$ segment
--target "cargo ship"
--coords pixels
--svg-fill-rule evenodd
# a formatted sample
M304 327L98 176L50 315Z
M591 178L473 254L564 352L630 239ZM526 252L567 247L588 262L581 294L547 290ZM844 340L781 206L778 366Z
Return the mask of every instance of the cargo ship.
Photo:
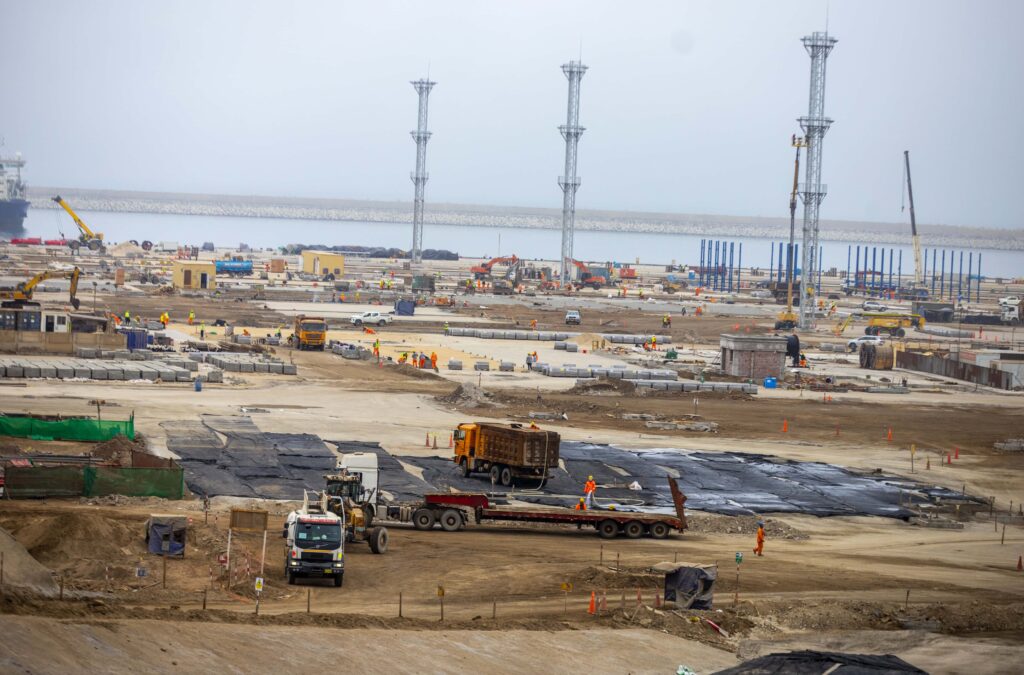
M23 223L27 215L30 203L25 199L26 187L22 179L21 170L25 163L19 152L14 158L0 157L0 236L9 235L18 235L24 232Z

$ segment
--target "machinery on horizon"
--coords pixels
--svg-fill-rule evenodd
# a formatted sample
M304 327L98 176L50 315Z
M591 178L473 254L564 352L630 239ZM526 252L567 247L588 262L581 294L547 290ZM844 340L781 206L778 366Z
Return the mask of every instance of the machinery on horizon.
M52 201L58 204L71 216L79 231L78 238L68 239L67 245L76 253L83 244L91 251L100 251L104 249L104 234L93 230L84 222L60 195L52 197ZM133 244L141 246L143 250L148 251L152 249L153 245L151 241L144 241L140 244L135 240L130 240Z
M494 258L477 266L472 267L470 271L473 275L474 279L483 280L490 279L493 273L493 269L496 265L503 264L507 265L510 272L519 265L520 259L515 255ZM511 275L507 274L506 277Z
M47 280L65 278L70 280L69 296L72 307L77 310L80 306L80 301L77 297L77 292L81 271L77 266L71 270L48 270L37 274L29 279L18 284L14 289L0 290L0 299L4 308L19 308L27 306L37 306L40 304L33 301L34 290L39 284Z
M570 259L569 262L579 269L580 279L574 284L577 290L581 289L585 287L589 287L595 290L600 290L606 283L605 278L593 274L590 268L584 263L575 259Z

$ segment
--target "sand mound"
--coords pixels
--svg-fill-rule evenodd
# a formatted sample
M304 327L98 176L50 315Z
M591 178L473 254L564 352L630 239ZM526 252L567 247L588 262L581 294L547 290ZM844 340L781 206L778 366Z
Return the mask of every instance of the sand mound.
M144 520L117 520L97 514L77 513L64 513L59 515L41 514L30 518L2 519L20 545L36 560L57 570L78 569L82 564L89 566L90 561L106 564L112 561L145 555Z
M26 549L9 533L0 527L0 550L4 555L4 584L29 590L46 595L57 595L58 587L52 576L51 571L34 559Z
M590 348L594 342L600 343L602 339L601 335L593 333L583 333L566 341L571 342L585 347Z

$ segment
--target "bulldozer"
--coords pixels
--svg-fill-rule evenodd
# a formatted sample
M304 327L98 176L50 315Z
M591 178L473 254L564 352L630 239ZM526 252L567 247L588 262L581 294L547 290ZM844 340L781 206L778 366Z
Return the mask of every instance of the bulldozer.
M385 527L373 525L375 513L375 493L368 494L364 486L362 475L343 469L338 473L325 474L327 506L329 511L339 516L344 522L346 540L350 542L366 541L374 554L384 554L388 549L389 533Z

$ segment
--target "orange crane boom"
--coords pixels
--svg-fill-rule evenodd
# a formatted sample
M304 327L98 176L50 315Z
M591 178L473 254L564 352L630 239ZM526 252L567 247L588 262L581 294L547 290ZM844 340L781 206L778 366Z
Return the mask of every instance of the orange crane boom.
M494 266L500 264L505 264L511 266L519 263L519 258L514 255L500 257L494 258L478 266L475 266L470 269L476 279L481 279L490 277Z

